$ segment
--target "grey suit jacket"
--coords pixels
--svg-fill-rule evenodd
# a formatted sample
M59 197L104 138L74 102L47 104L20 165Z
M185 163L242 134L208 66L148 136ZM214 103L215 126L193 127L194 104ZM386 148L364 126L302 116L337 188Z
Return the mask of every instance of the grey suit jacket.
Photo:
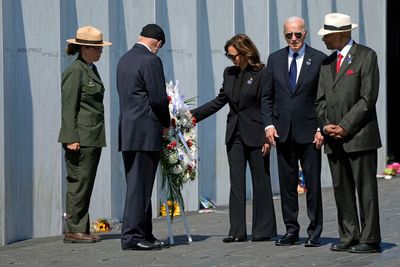
M381 147L381 142L378 125L376 111L376 103L379 91L379 72L376 52L369 48L358 44L354 42L349 52L343 62L338 75L335 74L336 58L336 52L327 58L323 63L321 67L316 104L317 108L317 114L321 129L328 124L339 124L349 133L346 137L339 141L326 136L325 141L325 153L330 154L335 145L343 146L344 152L353 152L371 150Z

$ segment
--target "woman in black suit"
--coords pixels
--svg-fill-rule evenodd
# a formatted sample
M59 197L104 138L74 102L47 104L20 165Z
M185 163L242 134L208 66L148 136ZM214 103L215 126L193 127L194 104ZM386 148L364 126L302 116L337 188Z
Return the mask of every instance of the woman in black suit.
M225 140L230 169L230 180L231 186L229 203L230 227L228 237L224 238L223 243L247 241L245 204L246 206L246 167L249 162L252 177L253 197L252 241L265 241L270 240L272 236L276 236L276 223L270 179L270 172L269 155L270 147L265 138L261 112L261 89L265 84L265 67L260 61L259 53L255 45L247 35L239 34L228 40L224 48L226 56L235 64L226 68L223 75L223 83L217 98L191 111L198 122L215 113L228 103L230 108L227 118L226 135Z

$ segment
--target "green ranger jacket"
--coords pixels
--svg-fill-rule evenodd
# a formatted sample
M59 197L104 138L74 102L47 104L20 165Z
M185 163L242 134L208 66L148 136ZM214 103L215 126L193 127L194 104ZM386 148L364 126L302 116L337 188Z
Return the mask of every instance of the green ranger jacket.
M104 119L104 108L103 104L104 92L104 86L95 66L88 66L80 56L76 61L69 66L64 72L62 76L62 83L61 87L62 99L62 109L61 111L62 119L58 142L66 144L73 143L80 143L80 146L106 147Z

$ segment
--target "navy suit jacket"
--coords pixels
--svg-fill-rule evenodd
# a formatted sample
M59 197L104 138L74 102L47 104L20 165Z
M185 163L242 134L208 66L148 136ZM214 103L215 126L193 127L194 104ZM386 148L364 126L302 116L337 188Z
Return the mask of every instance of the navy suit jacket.
M230 110L227 116L227 121L225 143L227 144L233 139L236 128L239 132L242 140L246 145L254 147L260 147L266 142L261 114L261 91L263 86L265 86L265 78L266 68L256 71L250 71L251 78L247 81L241 89L240 98L238 105L233 101L233 94L235 79L239 72L237 67L232 66L225 69L223 76L223 84L216 98L191 111L198 122L215 113L228 103L230 108Z
M290 129L293 138L297 143L304 144L313 142L315 133L318 127L315 103L318 85L319 73L322 61L326 58L325 54L306 45L304 57L299 76L294 93L291 92L289 81L288 68L288 59L289 47L281 49L271 54L268 59L267 68L267 82L262 93L262 113L264 126L273 125L279 134L278 142L286 142L288 138Z
M158 151L161 149L162 127L169 127L170 123L170 118L168 106L169 104L167 94L162 62L158 56L150 52L145 46L136 43L131 49L120 58L117 67L117 86L119 97L120 108L119 127L119 151Z

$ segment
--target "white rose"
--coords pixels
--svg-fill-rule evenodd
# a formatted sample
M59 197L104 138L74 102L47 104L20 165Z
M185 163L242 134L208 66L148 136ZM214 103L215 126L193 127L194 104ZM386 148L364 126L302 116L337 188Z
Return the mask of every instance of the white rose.
M168 158L168 162L171 164L175 164L178 160L178 158L176 154L171 154Z
M183 169L182 168L180 165L178 165L174 167L172 171L174 174L178 174L182 172Z
M188 182L190 179L190 174L188 173L186 173L183 178L183 182Z

